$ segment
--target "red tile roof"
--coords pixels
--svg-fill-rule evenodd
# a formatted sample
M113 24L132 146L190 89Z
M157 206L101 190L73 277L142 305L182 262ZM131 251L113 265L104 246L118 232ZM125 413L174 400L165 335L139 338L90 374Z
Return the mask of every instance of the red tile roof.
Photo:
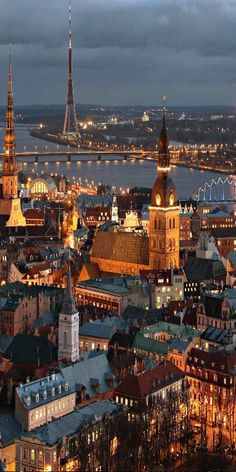
M185 374L170 361L164 361L156 367L150 371L146 371L137 375L130 374L119 384L115 390L115 395L119 394L126 397L130 397L134 399L141 400L143 399L152 393L156 392L164 386L171 384L175 381L183 378Z
M196 348L192 348L188 355L187 365L197 367L205 370L209 370L220 373L225 374L230 374L236 367L236 354L229 355L219 352L207 352Z

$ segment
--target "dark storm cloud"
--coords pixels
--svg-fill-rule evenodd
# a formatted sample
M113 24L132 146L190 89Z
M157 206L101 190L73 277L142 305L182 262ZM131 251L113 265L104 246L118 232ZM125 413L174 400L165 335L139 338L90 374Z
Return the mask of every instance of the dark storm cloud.
M77 87L75 87L76 95L81 102L112 103L158 103L163 94L168 94L170 103L227 103L236 102L234 87L236 72L236 0L72 0L73 17L74 70ZM66 73L67 9L67 0L0 0L1 14L0 43L0 60L5 69L8 42L14 43L14 60L17 83L15 83L16 96L18 103L45 102L64 102Z

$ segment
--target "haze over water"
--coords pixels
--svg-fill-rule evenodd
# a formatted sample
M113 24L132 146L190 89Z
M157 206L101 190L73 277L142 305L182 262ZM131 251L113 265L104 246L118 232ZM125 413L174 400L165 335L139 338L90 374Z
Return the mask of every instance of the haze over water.
M29 157L20 159L23 163L27 161L27 165L21 167L28 173L39 173L43 172L47 174L56 173L66 175L68 178L78 180L80 177L84 182L87 178L91 183L92 179L96 184L100 183L113 185L119 188L131 188L135 186L152 187L156 177L156 172L157 166L155 162L149 161L125 161L118 159L114 155L114 160L110 161L105 161L105 157L101 157L104 161L99 162L93 158L89 161L85 158L84 162L76 161L76 156L72 157L72 161L70 164L66 162L66 157L44 156L39 158L38 166L34 164L34 158ZM206 172L180 167L176 167L172 169L172 177L176 186L179 198L188 198L200 185L214 177L219 178L219 173ZM56 144L44 141L30 136L27 126L16 126L17 151L32 150L56 150L58 149ZM2 150L4 135L4 125L2 125L2 132L0 138L0 145ZM60 146L60 150L66 147Z

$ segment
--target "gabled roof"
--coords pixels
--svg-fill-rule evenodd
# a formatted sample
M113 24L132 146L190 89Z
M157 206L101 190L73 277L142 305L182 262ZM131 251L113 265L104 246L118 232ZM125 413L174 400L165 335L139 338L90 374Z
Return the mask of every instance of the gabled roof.
M124 396L133 398L138 400L142 400L152 393L156 392L162 388L175 382L180 379L184 378L185 374L171 362L167 361L160 362L160 364L149 371L146 371L137 375L131 374L126 377L115 389L115 394L119 394Z
M218 351L211 352L200 350L201 349L192 348L190 352L188 357L187 364L196 367L202 368L223 374L236 374L236 354L231 355L227 355Z
M223 345L228 342L232 336L233 335L229 332L219 328L216 328L212 326L208 326L201 336L201 339L208 341L210 341Z
M226 270L221 260L216 260L206 259L200 258L190 257L187 262L184 268L184 271L188 280L191 281L196 281L198 282L206 280L225 277L226 275Z
M120 232L121 233L104 232L98 231L95 238L91 252L91 257L101 259L109 259L117 261L126 262L144 265L148 265L149 261L149 240L146 236L138 235L134 233L130 233Z
M22 364L29 364L38 367L51 364L57 360L57 348L49 340L44 337L34 336L23 334L19 334L15 336L5 352L4 357L11 360L13 363Z
M80 361L70 365L60 366L60 370L65 380L71 387L73 389L77 390L77 385L80 384L84 386L89 397L90 398L95 397L95 393L94 389L91 384L90 379L93 378L97 378L99 382L99 393L106 393L110 388L105 378L105 374L111 374L115 381L114 373L112 366L108 361L105 353L101 353L95 357L88 358L87 357L85 361L81 355Z

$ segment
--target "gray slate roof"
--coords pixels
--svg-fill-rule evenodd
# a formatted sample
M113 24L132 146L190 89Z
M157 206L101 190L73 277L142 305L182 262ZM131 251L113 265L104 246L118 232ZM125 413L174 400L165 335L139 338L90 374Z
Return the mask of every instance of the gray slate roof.
M214 279L218 277L223 277L226 275L226 271L222 261L218 260L213 260L200 258L190 257L187 262L184 268L185 273L188 281L195 281L200 282L206 280Z
M30 410L35 408L41 405L46 404L52 401L52 400L68 396L74 392L70 385L66 385L66 383L61 373L57 373L44 378L30 382L16 388L16 394L19 398L23 404L26 409ZM36 394L40 394L37 403L36 401ZM54 393L52 396L52 387L54 387ZM46 392L45 399L43 396L43 392ZM61 387L59 392L58 387ZM28 403L27 399L31 400Z
M80 327L80 335L85 336L94 337L104 339L111 339L113 332L113 327L108 325L94 322L88 322Z
M6 351L8 347L11 343L13 339L13 336L1 335L0 336L0 353L5 353L5 351Z
M210 341L225 345L223 344L228 341L231 336L231 334L227 331L223 330L219 328L215 328L215 327L210 326L206 328L206 330L202 333L201 338L201 339Z
M65 380L70 386L71 389L77 391L78 384L83 385L86 389L86 393L91 398L95 397L95 391L91 383L91 379L95 378L98 380L100 393L106 393L110 389L106 379L108 373L115 380L113 369L111 364L108 361L105 353L100 354L100 355L82 360L70 365L66 366L61 366L60 370ZM114 383L116 384L116 380Z
M109 400L104 401L98 401L91 404L75 411L59 419L53 421L34 430L33 434L38 440L45 441L48 445L52 445L56 443L64 436L69 436L75 433L80 429L83 425L88 424L95 420L101 420L104 415L111 415L118 412L122 410L121 406Z
M7 414L3 413L1 414L0 415L0 431L2 438L2 446L4 447L13 443L14 443L15 439L21 438L20 437L22 433L22 427L15 419L15 418Z

